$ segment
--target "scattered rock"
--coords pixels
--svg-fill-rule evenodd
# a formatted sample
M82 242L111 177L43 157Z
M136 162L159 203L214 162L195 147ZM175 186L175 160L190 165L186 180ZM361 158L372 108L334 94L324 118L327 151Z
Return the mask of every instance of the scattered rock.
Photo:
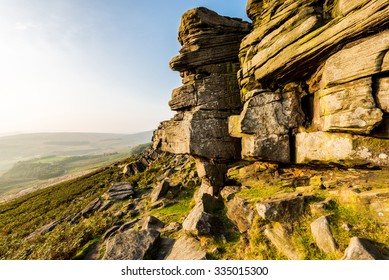
M305 197L301 196L291 195L287 194L280 197L273 198L267 199L261 202L256 204L256 209L259 215L264 219L272 221L285 222L290 222L295 221L301 218L305 211Z
M136 218L132 220L121 225L119 229L120 232L123 232L127 230L131 229L138 224L139 221L140 223L140 219L138 218Z
M167 254L166 260L205 260L206 258L206 253L205 251L201 249L200 242L195 239L192 237L186 236L182 236L175 242L171 251L168 255Z
M210 183L207 179L202 179L201 185L196 191L194 195L194 199L196 203L196 204L200 202L204 194L208 194L212 196L215 194L213 186Z
M159 241L158 251L156 254L156 260L164 260L172 250L173 247L176 240L175 239L167 238L161 238L160 243Z
M251 228L252 223L255 216L255 212L252 208L248 200L238 196L235 196L232 200L226 203L227 213L227 217L231 220L235 222L238 227L238 228L241 233L245 232L249 229Z
M198 203L191 211L184 221L183 224L183 228L185 231L190 233L196 236L204 235L208 235L211 234L212 224L212 215L204 211L204 207L202 203Z
M242 189L238 186L226 186L221 190L220 194L223 199L227 202L234 198L235 194L239 192Z
M134 194L133 188L131 184L126 182L120 182L118 183L114 183L110 189L108 191L108 199L111 200L122 200L126 199L131 198Z
M106 242L106 250L103 259L108 260L138 260L151 259L153 255L159 240L159 233L154 230L129 230L122 232L118 233L112 237L108 238Z
M329 225L328 219L326 216L322 216L313 222L312 222L310 226L313 237L318 247L327 254L335 252L337 248L337 245L335 240L331 232Z
M114 226L110 228L104 233L102 240L103 238L103 242L104 241L108 238L115 234L119 229L121 227L117 226Z
M66 218L66 217L52 222L41 227L36 230L27 237L26 240L30 240L38 236L39 235L43 235L51 231L58 225L63 222Z
M349 232L351 231L353 227L351 227L353 226L347 223L342 223L342 225L341 226L344 231Z
M69 223L72 225L78 223L79 220L81 219L82 215L81 213L77 213L70 221Z
M100 198L96 198L81 211L81 215L84 217L88 217L89 216L94 212L99 209L102 204Z
M151 208L153 209L157 209L157 208L159 209L164 207L169 204L168 200L164 198L160 199L151 204Z
M314 203L312 203L309 205L310 209L312 215L315 215L320 214L330 209L335 206L335 202L331 199L330 198L326 198L325 200L320 202Z
M204 211L208 213L213 213L218 210L222 209L224 205L223 205L222 201L221 201L215 197L207 193L204 193L197 203L201 203Z
M155 217L153 216L148 216L148 217L144 219L144 222L142 226L142 229L146 230L150 230L152 229L158 231L159 231L164 227L164 223Z
M389 258L388 256L384 256L384 255L380 253L376 246L373 242L369 240L356 237L352 237L354 238L351 238L350 243L344 254L343 258L341 259L346 260L388 260Z
M162 197L167 193L170 187L169 179L165 179L156 186L150 195L151 204L152 203L154 203Z
M291 240L287 230L282 224L278 223L272 223L272 225L267 225L264 231L265 236L266 236L281 254L285 255L288 259L293 260L300 260L305 258L304 254L298 250Z
M171 223L165 227L160 230L161 233L169 234L174 232L178 232L182 227L183 226L179 223L177 222L173 222Z
M101 206L99 210L101 212L109 209L113 204L113 202L111 201L105 201Z
M130 177L138 173L142 172L147 168L148 164L148 162L143 158L135 162L125 166L123 170L123 174L124 174L129 177Z

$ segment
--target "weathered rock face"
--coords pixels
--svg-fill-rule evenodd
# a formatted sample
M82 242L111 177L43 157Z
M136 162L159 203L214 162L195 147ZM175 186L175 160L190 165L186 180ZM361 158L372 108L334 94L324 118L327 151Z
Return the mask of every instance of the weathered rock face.
M314 162L327 163L337 163L350 166L371 164L379 166L389 166L389 141L370 137L360 136L343 133L313 132L309 133L302 132L297 135L296 140L296 163L310 163Z
M385 0L342 0L332 1L310 0L248 0L247 13L253 25L240 20L221 16L204 8L192 9L183 15L179 30L180 54L170 61L171 69L181 72L183 86L173 90L169 106L178 113L170 120L162 123L153 138L154 148L177 154L192 154L196 159L197 172L203 183L194 196L196 205L183 222L183 232L197 236L209 236L216 232L218 207L222 196L227 212L227 217L235 223L240 233L251 234L257 227L257 214L268 223L260 230L280 253L291 259L305 258L305 252L300 252L292 237L295 225L310 216L312 220L310 232L322 254L336 254L344 246L330 230L328 214L336 203L334 197L314 196L321 191L334 192L332 185L315 174L317 170L304 175L303 167L289 164L318 164L351 166L389 167L389 2ZM386 226L388 209L386 196L365 206L374 219ZM251 161L268 161L239 168L230 165L240 159ZM279 172L281 166L287 166L283 173ZM245 172L255 173L252 178ZM367 198L359 194L358 199ZM234 186L226 187L227 182Z
M389 30L387 30L389 14L389 4L386 0L366 1L337 1L331 2L314 0L282 1L276 0L264 1L250 0L247 6L247 14L253 21L253 29L241 42L239 57L241 68L238 73L241 97L244 107L240 114L229 118L229 131L231 136L242 139L242 158L287 162L308 163L317 162L341 162L355 164L361 162L381 166L388 166L387 160L383 160L387 152L389 133L388 128ZM346 151L336 147L328 151L320 148L318 143L300 140L312 138L304 133L300 136L298 129L305 128L313 133L330 132L340 138L353 138L352 134L366 135L365 142L374 142L374 147L358 147L356 142L351 143L352 147ZM361 156L357 155L360 149L367 152ZM304 156L314 151L315 156ZM382 139L371 139L378 136ZM295 144L296 134L298 140Z

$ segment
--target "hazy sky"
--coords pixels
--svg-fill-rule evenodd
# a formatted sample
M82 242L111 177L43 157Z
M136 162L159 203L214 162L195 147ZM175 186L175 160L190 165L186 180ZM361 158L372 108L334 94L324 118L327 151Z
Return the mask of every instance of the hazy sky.
M181 16L188 9L199 6L204 6L214 10L220 14L244 18L247 0L150 0L146 1L132 0L0 0L0 134L16 132L49 132L66 131L128 133L155 129L160 121L168 119L173 115L167 103L170 98L172 89L179 86L181 82L178 72L173 72L168 65L169 60L178 53L180 47L177 41L177 32Z

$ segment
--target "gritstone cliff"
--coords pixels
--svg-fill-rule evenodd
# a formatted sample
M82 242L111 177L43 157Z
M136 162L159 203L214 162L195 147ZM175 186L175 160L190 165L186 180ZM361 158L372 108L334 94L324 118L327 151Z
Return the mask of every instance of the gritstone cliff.
M238 191L226 186L226 179L242 179L242 167L228 170L235 161L243 160L258 164L257 169L269 170L273 164L287 166L315 166L329 170L335 166L342 168L377 168L386 170L389 165L389 20L389 2L384 0L325 1L313 0L283 1L273 0L249 0L247 4L247 14L252 21L251 25L239 19L224 17L204 8L191 9L183 15L179 30L180 54L171 60L170 65L173 70L179 71L184 85L173 90L170 106L177 113L171 120L163 122L154 134L153 146L169 153L192 155L196 160L197 171L202 180L202 184L195 197L196 205L183 224L185 230L195 235L210 234L212 210L207 210L204 201L206 195L213 196L215 206L218 197L225 195L232 198ZM256 205L257 213L265 220L289 223L304 215L304 207L313 199L304 191L281 197L268 197L268 201ZM228 209L227 215L237 224L242 233L251 227L255 214L250 209L248 201L235 196L232 202L223 197ZM331 236L319 237L329 233L328 219L324 216L311 225L314 239L327 239L326 244L316 243L326 253L336 251L337 245ZM288 237L291 229L284 225L268 224L262 233L278 248ZM281 249L286 257L293 259L305 258L297 250L286 252ZM382 187L387 188L389 183L385 174ZM316 227L326 228L326 233L315 231ZM292 187L308 185L294 181ZM378 214L384 217L388 209ZM323 188L324 176L319 178ZM242 218L237 217L242 210ZM329 207L323 204L316 207Z

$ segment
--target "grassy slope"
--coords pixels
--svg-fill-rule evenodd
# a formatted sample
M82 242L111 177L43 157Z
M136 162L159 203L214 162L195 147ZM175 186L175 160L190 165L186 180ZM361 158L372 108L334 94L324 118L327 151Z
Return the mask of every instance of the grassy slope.
M128 201L118 201L105 212L96 212L90 217L81 219L79 223L73 224L69 223L70 218L83 209L94 199L102 196L113 182L124 181L129 181L135 186L138 193L151 191L149 186L155 186L160 176L170 168L174 157L168 156L158 160L144 172L128 178L122 178L120 174L121 169L118 165L133 161L135 156L114 165L99 170L91 174L41 190L35 192L6 203L0 204L0 259L71 259L84 254L89 248L101 239L103 233L109 228L116 224L121 224L134 218L131 213L126 213ZM185 183L185 189L177 188L176 195L169 205L161 210L151 209L150 204L146 200L144 212L139 215L147 215L152 214L158 217L166 223L172 221L182 221L191 208L193 194L196 184L192 182ZM26 239L29 235L41 227L64 217L70 217L48 233L30 240ZM194 170L194 162L171 176L172 180L179 181Z

